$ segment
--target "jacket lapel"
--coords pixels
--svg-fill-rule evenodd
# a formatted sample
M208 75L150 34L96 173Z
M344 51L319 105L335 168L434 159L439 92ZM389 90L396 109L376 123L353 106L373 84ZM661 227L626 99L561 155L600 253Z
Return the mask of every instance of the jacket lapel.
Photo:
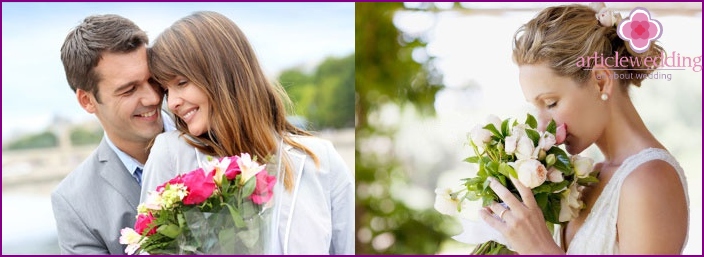
M109 185L122 195L132 208L136 209L138 205L141 189L138 183L130 174L115 152L110 148L105 139L103 139L98 148L98 158L100 163L98 168L100 175L105 181Z
M296 149L289 145L285 145L284 148L288 156L294 176L294 187L292 191L281 194L281 206L280 210L282 219L280 221L279 227L283 229L283 237L281 237L283 254L290 254L289 245L292 223L295 218L294 214L296 209L296 204L298 196L298 192L301 184L301 180L304 170L304 165L307 156Z

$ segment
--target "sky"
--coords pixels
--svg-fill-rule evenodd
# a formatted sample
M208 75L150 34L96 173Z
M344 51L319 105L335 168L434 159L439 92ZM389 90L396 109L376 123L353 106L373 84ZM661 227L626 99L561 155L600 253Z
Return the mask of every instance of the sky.
M246 35L256 51L261 64L268 76L274 77L282 70L298 66L311 67L330 56L342 57L354 53L354 3L2 3L2 132L3 142L25 132L43 131L56 116L76 122L98 119L81 109L67 83L60 57L60 48L67 34L87 16L97 14L117 14L132 20L146 31L151 41L163 30L179 19L197 11L214 11L222 13L234 21Z

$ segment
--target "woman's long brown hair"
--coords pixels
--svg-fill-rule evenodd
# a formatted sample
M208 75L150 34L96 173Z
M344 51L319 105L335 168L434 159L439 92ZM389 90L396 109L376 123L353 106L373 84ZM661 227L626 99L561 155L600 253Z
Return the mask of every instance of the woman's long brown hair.
M270 82L266 79L253 50L244 34L233 21L216 12L203 11L194 13L176 22L157 37L149 53L149 67L155 80L162 84L178 76L183 76L205 93L210 103L209 131L203 134L186 137L187 142L204 153L216 156L229 156L249 153L262 161L276 153L279 139L311 156L318 167L320 159L309 149L293 140L290 135L303 135L310 136L310 133L296 127L286 120L286 108L290 106L290 100L281 86ZM283 157L283 173L285 189L289 190L293 188L293 170L288 159ZM175 122L178 130L187 134L188 130L184 121L176 116Z

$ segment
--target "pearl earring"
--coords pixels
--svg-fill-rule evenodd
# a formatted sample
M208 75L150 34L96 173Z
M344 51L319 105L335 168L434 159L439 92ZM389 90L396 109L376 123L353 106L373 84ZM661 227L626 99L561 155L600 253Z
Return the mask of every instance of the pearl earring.
M607 101L609 97L608 94L604 93L602 93L601 96L601 100L606 101Z

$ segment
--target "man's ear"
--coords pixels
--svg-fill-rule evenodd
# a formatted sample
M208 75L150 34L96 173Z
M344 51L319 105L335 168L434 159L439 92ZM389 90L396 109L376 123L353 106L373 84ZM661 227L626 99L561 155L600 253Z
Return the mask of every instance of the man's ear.
M91 93L81 89L77 89L76 92L76 96L78 101L82 108L88 112L89 113L94 114L96 111L96 106L97 102L95 98Z
M615 72L607 67L603 65L599 64L594 66L591 72L592 79L596 82L593 84L598 92L599 96L603 94L606 94L611 97L613 88L617 85L618 81L614 77Z

